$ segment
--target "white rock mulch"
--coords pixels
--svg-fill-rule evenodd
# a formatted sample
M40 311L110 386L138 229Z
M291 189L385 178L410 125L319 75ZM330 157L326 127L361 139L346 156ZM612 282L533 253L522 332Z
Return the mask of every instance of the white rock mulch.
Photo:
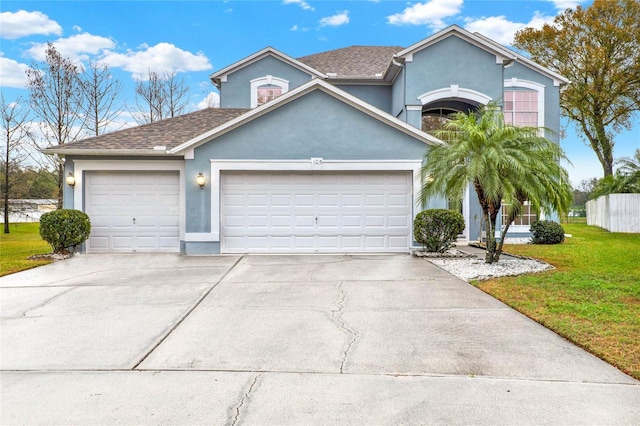
M513 258L507 258L503 257L497 263L491 264L486 264L483 259L449 259L441 258L437 259L431 258L427 260L444 270L461 279L468 282L472 280L484 280L496 277L522 275L520 274L539 272L555 268L553 266L543 262L531 259Z

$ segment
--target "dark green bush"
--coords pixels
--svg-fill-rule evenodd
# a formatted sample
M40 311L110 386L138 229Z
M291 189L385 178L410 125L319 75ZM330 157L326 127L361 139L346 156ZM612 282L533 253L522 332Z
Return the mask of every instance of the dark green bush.
M558 244L563 242L565 238L565 233L563 228L558 222L544 220L542 221L536 221L531 225L530 230L533 234L532 240L533 244Z
M62 253L76 250L76 246L84 242L89 236L91 228L90 220L87 214L79 210L67 209L61 209L46 213L41 216L39 229L41 237L50 244L55 253Z
M414 221L414 237L417 242L423 245L424 249L429 252L436 252L441 253L449 249L456 240L458 236L464 229L465 225L463 216L459 212L443 209L430 209L418 213Z

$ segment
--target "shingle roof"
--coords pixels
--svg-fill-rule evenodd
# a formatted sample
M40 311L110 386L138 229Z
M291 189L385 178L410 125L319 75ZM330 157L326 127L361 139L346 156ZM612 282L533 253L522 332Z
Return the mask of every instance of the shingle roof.
M223 124L250 110L247 109L234 109L208 108L183 115L102 135L55 147L54 151L62 153L67 150L152 150L159 145L170 149L183 143L205 132Z
M344 48L320 53L298 58L299 61L325 74L333 73L337 74L336 78L347 79L352 78L365 79L379 79L384 73L392 59L394 54L402 50L404 47L392 46L352 46Z

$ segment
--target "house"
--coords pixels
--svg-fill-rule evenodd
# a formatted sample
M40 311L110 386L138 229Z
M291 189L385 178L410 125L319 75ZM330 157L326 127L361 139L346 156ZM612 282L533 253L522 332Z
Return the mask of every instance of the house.
M567 79L478 34L453 25L409 47L353 46L294 59L270 46L210 75L220 92L221 108L209 109L52 148L47 151L65 157L65 171L76 183L65 187L65 207L83 210L92 218L92 233L84 249L89 252L167 251L188 254L246 253L408 252L413 248L412 227L413 217L423 208L415 203L421 185L420 168L428 147L442 142L424 131L436 128L453 111L469 111L492 100L501 100L507 120L520 124L532 124L552 129L549 138L556 138L559 127L559 92ZM472 190L457 205L466 219L465 239L478 239L481 210ZM537 213L527 211L511 229L515 236L525 232ZM431 199L427 207L448 207L445 199Z

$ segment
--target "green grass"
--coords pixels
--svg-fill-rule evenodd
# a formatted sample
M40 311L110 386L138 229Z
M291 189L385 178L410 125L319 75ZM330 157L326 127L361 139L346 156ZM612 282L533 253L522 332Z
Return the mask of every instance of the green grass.
M0 229L0 276L6 275L50 263L52 261L47 259L33 260L26 259L31 255L49 253L51 252L51 248L48 243L42 240L39 234L39 223L20 223L16 224L10 224L10 234L5 234Z
M544 273L497 279L473 283L483 290L634 377L640 380L640 234L610 233L601 229L583 224L563 224L565 231L573 236L560 245L505 245L505 252L541 259L553 265L558 269Z

